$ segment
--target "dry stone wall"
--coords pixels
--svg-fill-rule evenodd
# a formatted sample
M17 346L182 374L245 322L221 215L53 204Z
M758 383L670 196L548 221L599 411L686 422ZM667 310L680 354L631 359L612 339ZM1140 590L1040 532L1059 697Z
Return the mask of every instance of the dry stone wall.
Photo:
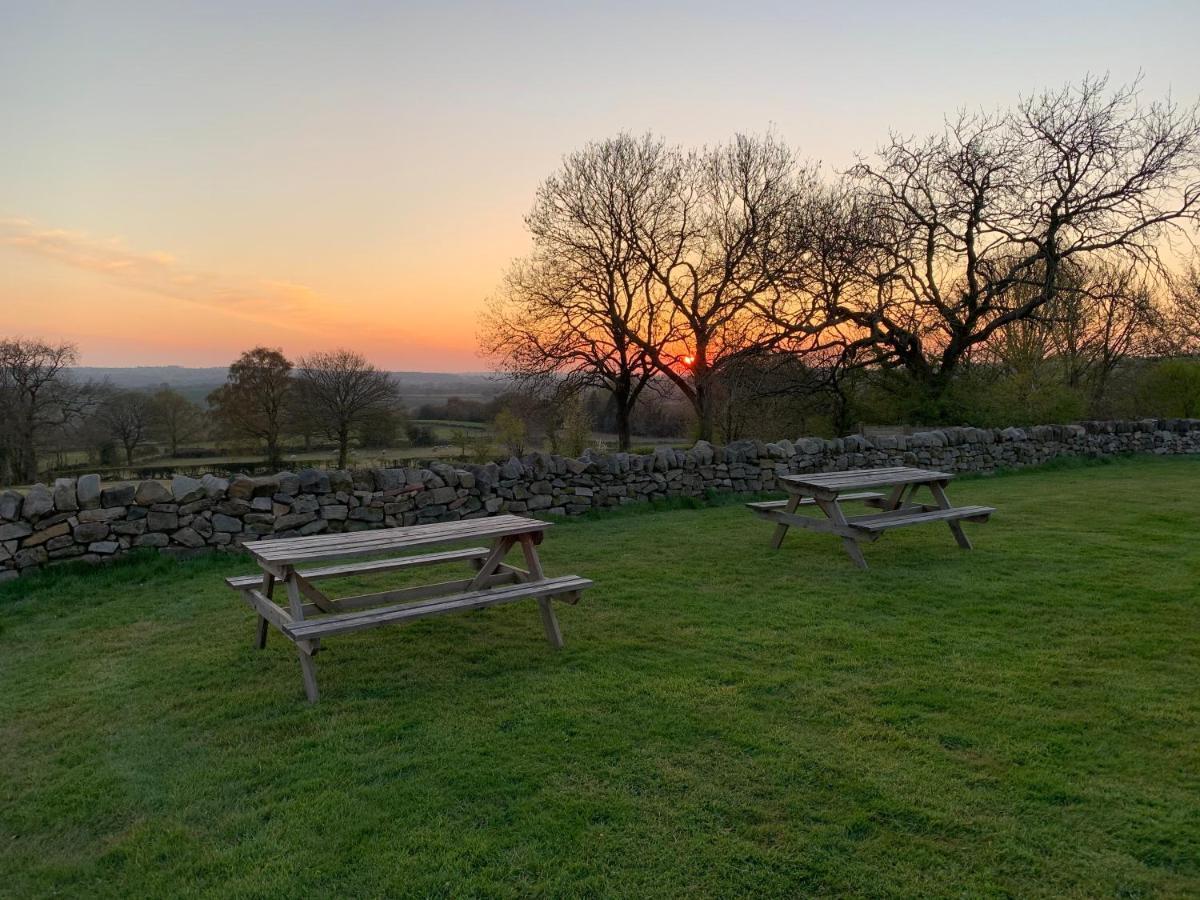
M380 528L486 516L502 512L561 516L658 498L701 495L709 491L742 493L774 490L781 474L910 464L952 472L974 472L1034 465L1062 456L1099 457L1133 453L1200 454L1200 419L1147 419L999 429L951 428L869 439L856 435L830 440L810 437L772 442L741 441L718 447L702 441L686 451L660 447L652 455L587 453L579 459L536 453L482 466L434 464L427 467L353 470L304 470L263 477L176 476L173 480L103 485L97 475L58 479L51 485L36 485L26 492L0 491L0 580L68 560L99 562L142 547L182 556L277 537Z

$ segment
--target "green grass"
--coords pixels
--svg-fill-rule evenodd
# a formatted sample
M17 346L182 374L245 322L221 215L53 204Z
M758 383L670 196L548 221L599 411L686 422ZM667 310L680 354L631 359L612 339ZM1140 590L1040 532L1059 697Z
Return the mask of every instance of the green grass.
M531 602L330 640L317 661L323 702L304 705L296 658L276 633L264 653L252 650L252 617L220 579L250 569L243 558L139 559L101 571L53 573L0 587L0 893L15 896L846 896L1197 896L1200 885L1200 459L1140 460L956 482L953 500L999 507L989 525L968 526L977 550L961 553L944 527L902 530L867 548L871 572L856 572L831 538L795 533L778 553L767 549L770 528L736 505L611 514L554 525L542 549L548 572L586 574L597 582L578 607L559 607L567 649L550 652Z

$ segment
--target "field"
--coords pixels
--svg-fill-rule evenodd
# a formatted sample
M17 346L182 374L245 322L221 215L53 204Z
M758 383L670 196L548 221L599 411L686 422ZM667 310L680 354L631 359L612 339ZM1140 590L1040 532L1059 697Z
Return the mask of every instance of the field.
M3 894L15 896L925 896L1198 896L1200 874L1200 459L1142 459L961 480L952 499L998 507L991 524L969 527L977 550L960 552L944 528L905 529L866 549L871 571L857 572L831 539L793 532L779 552L768 549L769 528L737 505L629 509L553 525L542 550L550 574L585 574L597 582L580 605L559 610L567 648L556 655L546 646L532 602L331 640L318 659L322 703L304 705L296 661L280 639L254 652L252 617L220 580L250 570L244 558L132 559L103 571L57 571L0 586L0 866Z

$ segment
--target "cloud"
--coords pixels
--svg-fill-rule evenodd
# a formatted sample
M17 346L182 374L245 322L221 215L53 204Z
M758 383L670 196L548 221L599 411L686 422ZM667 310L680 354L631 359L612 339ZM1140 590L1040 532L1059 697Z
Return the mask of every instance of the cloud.
M108 280L137 290L255 320L277 323L285 316L289 328L303 327L303 320L319 307L317 294L304 285L270 279L240 280L188 268L171 253L138 251L128 247L119 238L99 239L77 231L42 227L25 218L0 218L0 246L6 246L102 276Z

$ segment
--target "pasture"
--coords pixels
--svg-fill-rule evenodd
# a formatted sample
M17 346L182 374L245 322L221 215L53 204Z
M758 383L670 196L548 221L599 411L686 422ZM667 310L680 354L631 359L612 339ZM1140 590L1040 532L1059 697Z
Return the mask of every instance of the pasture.
M567 648L551 652L530 602L330 640L320 657L322 702L304 704L292 647L280 639L255 652L252 616L221 580L253 569L244 557L133 558L102 570L67 568L0 585L0 861L4 892L17 896L799 896L1194 896L1200 892L1200 539L1200 459L1137 459L956 481L954 500L998 507L990 524L968 528L977 549L960 552L942 526L897 531L866 550L872 569L858 572L828 537L792 533L779 551L769 549L770 528L732 502L632 508L554 524L541 550L548 573L577 572L596 581L579 606L558 608Z

